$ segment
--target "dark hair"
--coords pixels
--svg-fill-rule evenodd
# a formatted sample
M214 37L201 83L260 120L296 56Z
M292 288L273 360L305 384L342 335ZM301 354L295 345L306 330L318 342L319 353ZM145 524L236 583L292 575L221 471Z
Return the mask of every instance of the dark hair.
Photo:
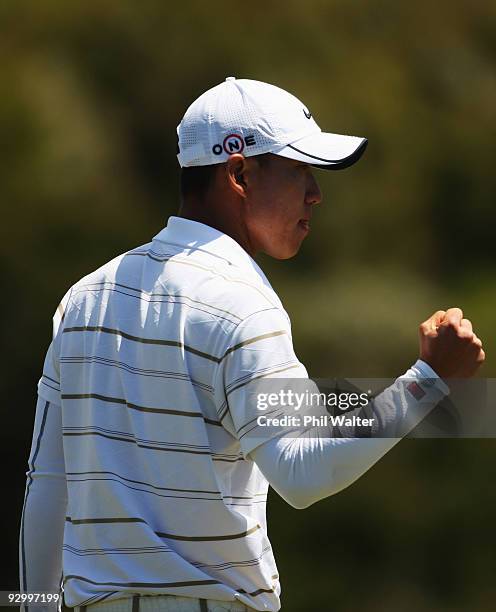
M182 200L185 200L192 197L194 198L203 196L207 192L218 166L216 163L215 165L195 166L181 168L180 179L180 192Z
M183 201L190 198L202 198L206 193L210 186L216 171L221 164L212 164L214 165L194 166L181 168L180 179L180 194ZM252 159L256 159L262 168L267 164L272 154L259 154L261 155L251 156Z

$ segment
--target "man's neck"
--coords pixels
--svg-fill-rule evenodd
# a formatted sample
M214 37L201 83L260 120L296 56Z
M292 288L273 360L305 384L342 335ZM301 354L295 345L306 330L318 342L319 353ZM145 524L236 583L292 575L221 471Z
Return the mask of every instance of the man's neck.
M256 253L251 247L247 233L244 229L242 223L235 219L230 218L225 214L218 212L214 206L209 206L202 202L201 205L197 205L183 202L177 216L207 225L229 236L234 240L253 258Z

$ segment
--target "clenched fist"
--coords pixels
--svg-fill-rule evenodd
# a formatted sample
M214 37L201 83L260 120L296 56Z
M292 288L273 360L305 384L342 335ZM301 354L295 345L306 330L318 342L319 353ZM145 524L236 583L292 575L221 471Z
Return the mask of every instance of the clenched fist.
M442 378L464 378L473 376L485 359L485 354L482 348L482 342L473 331L471 321L464 319L462 310L458 308L451 308L446 311L438 311L419 326L420 351L420 358L432 367L435 372Z

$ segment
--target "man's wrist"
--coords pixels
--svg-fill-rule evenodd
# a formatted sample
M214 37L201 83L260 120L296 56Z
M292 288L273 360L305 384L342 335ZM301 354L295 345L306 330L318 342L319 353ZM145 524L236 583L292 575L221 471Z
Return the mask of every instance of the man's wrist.
M427 379L431 381L436 388L444 394L447 395L449 394L449 388L445 381L441 378L437 372L426 362L422 359L419 358L412 367L420 379Z

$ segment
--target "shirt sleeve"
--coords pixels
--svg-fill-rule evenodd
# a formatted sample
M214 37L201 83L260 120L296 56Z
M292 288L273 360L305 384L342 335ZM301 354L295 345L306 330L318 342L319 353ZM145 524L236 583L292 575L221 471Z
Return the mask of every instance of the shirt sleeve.
M62 564L62 549L67 500L67 487L63 453L61 407L39 396L37 403L31 451L29 457L24 503L21 519L19 543L19 558L20 588L21 592L41 592L61 594ZM42 612L57 609L53 604L44 606L25 606L21 608L24 612Z
M241 322L231 337L228 347L220 361L214 385L214 394L217 412L224 427L240 441L241 450L245 457L258 445L279 434L281 430L274 430L270 434L266 428L257 426L257 417L260 413L254 400L253 383L269 378L288 379L308 379L307 371L297 358L293 348L289 318L285 312L278 307L253 314ZM296 429L289 427L287 431Z
M64 314L72 289L64 296L53 317L53 338L45 357L42 375L38 384L38 393L31 449L29 455L27 477L19 538L19 556L20 590L24 592L41 592L61 594L62 568L62 551L67 501L67 485L63 450L62 419L60 395L60 373L58 357L60 348L61 326L64 318ZM26 605L21 608L24 612L42 612L61 608L61 597L58 604L34 607Z
M290 437L283 433L254 449L250 456L273 488L292 506L299 509L305 508L322 499L337 493L353 483L400 441L401 437L386 437L398 429L405 431L413 429L438 402L449 393L449 389L428 365L419 359L409 370L376 398L379 410L383 417L378 421L381 428L374 433L385 437L366 438L356 437L334 437L331 431L326 437L311 428ZM418 386L423 395L407 388L413 383Z
M53 330L52 341L46 354L42 375L38 384L38 394L41 398L61 406L60 395L60 370L58 358L60 351L60 341L62 329L62 324L69 299L72 292L72 287L63 297L53 317Z

